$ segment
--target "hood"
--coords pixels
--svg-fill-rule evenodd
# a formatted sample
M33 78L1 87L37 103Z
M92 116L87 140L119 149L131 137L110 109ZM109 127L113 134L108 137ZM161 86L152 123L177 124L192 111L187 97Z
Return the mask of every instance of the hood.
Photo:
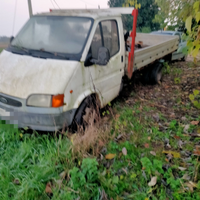
M63 94L66 86L72 76L78 65L78 61L67 61L51 59L44 59L23 55L19 55L8 52L4 50L0 55L0 93L2 93L20 98L26 98L32 94L50 94L54 95L59 94Z

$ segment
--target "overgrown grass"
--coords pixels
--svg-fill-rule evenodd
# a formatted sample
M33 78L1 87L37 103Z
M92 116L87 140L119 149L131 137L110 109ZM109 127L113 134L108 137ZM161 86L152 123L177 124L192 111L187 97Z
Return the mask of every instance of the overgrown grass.
M3 48L0 48L0 54L3 50Z
M45 193L45 189L46 185L49 181L55 181L61 179L58 175L64 171L69 171L74 165L70 148L71 145L69 140L66 138L61 139L61 137L57 138L49 135L27 134L22 134L19 130L11 128L7 125L1 123L0 142L0 199L49 199L48 195ZM56 188L53 190L58 191Z
M113 176L117 174L119 178L116 190L110 195L117 199L117 192L122 199L161 199L200 199L199 194L200 182L196 181L199 180L200 176L196 170L198 160L196 156L189 156L190 161L188 167L184 160L184 156L183 156L177 152L180 152L180 147L177 142L177 138L181 141L185 142L182 152L192 151L194 147L188 136L183 133L183 126L173 119L169 124L169 126L165 131L160 131L159 125L152 120L152 113L153 109L149 108L147 113L143 111L147 108L143 108L141 104L137 104L132 108L125 106L122 108L117 106L120 116L118 120L114 124L114 128L113 132L116 131L120 134L123 133L129 137L123 142L111 142L108 146L108 151L116 155L115 160L109 171ZM190 190L192 188L187 188L188 181L183 178L184 174L191 174L190 181L197 182L193 188L199 188L194 192ZM172 156L172 160L168 160L164 152L166 139L170 145L170 150L174 156ZM157 177L157 182L153 187L148 185L152 177ZM121 153L124 146L127 150L127 155L125 156ZM184 165L186 172L181 171L178 167L183 167ZM192 131L195 127L191 125L189 131ZM193 177L196 172L198 174L196 178ZM162 117L161 122L166 120Z
M17 129L11 128L7 125L1 123L0 142L0 199L70 199L107 199L135 199L139 200L150 199L200 199L199 193L200 185L198 181L193 192L183 186L187 181L182 178L185 173L177 168L183 166L183 162L182 157L172 158L172 161L166 160L166 155L162 152L164 149L164 139L168 139L173 151L177 151L178 147L177 142L174 136L179 137L188 143L184 150L191 150L192 148L188 138L183 135L183 127L174 120L170 123L168 127L164 132L159 130L159 126L152 118L155 108L141 105L141 103L137 103L133 106L122 106L118 102L114 107L114 111L117 115L107 130L109 132L103 132L99 129L86 132L85 136L71 135L64 135L46 134L40 135L36 133L30 134L21 132ZM191 156L191 166L187 170L187 174L193 177L198 163L195 156ZM151 177L157 177L157 183L153 186L147 186L151 179ZM160 115L161 121L165 122L165 118ZM190 132L195 128L192 125L189 130ZM122 151L126 148L127 154ZM200 178L198 173L197 181ZM151 155L153 151L156 155Z

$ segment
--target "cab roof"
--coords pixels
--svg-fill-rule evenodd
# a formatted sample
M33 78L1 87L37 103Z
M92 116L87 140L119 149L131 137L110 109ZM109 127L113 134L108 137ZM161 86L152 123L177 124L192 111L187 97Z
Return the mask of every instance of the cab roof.
M89 17L94 19L102 17L109 17L116 16L120 16L123 14L132 14L132 12L134 9L134 7L117 7L117 8L99 9L51 9L50 12L43 13L37 14L39 15L56 16L74 16L85 17Z

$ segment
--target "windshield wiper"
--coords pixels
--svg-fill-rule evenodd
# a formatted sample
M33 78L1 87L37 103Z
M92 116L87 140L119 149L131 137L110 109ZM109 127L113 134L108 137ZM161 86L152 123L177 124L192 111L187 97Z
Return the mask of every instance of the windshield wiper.
M13 47L23 51L27 53L27 54L31 54L30 53L29 49L28 49L24 47L15 45L11 45L11 47Z
M56 57L62 59L69 60L69 58L61 53L54 52L50 52L45 50L42 48L39 50L32 49L28 49L24 47L16 45L11 45L9 46L15 49L10 51L13 51L11 52L18 50L18 51L22 51L26 53L28 55L34 56L34 54L43 54L43 56L46 57L48 53L50 55L52 55L52 57ZM46 53L46 56L44 56L45 55Z
M46 51L46 50L42 48L39 50L34 50L36 51L45 53L55 56L53 57L58 57L68 60L70 59L61 53L54 52Z

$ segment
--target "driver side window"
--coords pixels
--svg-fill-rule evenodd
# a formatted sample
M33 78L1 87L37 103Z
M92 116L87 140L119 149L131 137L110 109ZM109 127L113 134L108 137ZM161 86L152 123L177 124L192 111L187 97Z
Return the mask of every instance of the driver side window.
M97 28L94 35L92 42L91 47L92 58L97 59L98 59L98 52L99 48L103 46L101 34L100 29L100 24L98 24Z
M118 51L119 52L120 47L119 44L119 37L118 30L117 21L113 20L107 20L100 22L98 25L93 38L90 51L91 51L92 57L94 59L98 59L98 51L100 47L105 47L109 50L110 54L111 57L115 55Z

